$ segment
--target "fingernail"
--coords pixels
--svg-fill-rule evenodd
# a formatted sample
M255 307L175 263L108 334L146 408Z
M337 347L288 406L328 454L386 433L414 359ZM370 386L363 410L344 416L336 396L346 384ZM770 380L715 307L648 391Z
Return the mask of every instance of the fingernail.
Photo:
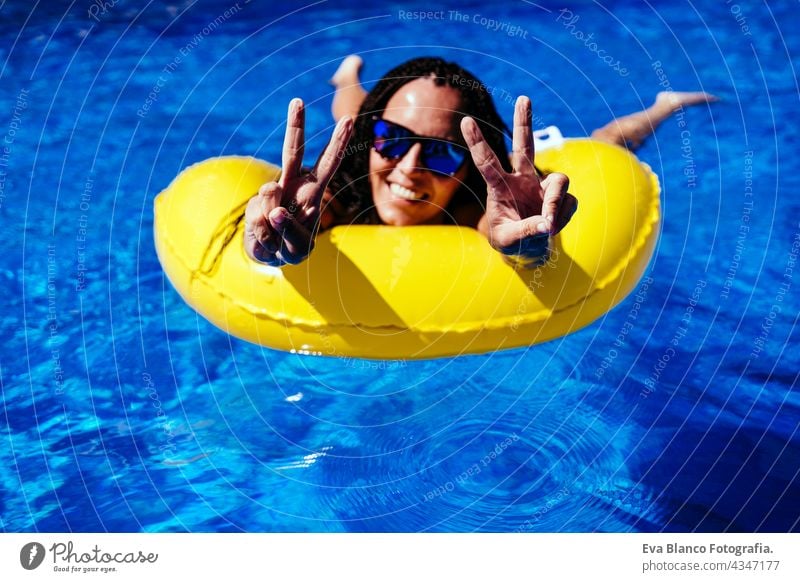
M550 226L545 222L540 222L537 226L537 232L544 234L544 233L548 233L550 230Z
M280 225L285 221L286 217L284 213L285 212L278 212L272 216L272 219L275 224Z

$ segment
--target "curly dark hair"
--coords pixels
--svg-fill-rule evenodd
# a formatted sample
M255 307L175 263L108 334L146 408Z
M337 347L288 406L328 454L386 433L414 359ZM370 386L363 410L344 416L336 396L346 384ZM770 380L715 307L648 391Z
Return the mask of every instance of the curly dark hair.
M511 170L509 156L504 137L510 135L508 128L498 114L491 96L484 85L473 74L456 64L434 57L421 57L407 61L388 72L367 95L359 110L350 144L355 144L359 147L349 146L346 150L339 168L329 186L339 202L359 216L359 221L369 222L377 220L376 213L365 211L372 207L372 195L368 178L369 172L369 157L371 148L373 115L381 115L391 97L405 84L418 78L431 77L438 86L449 86L457 90L461 97L462 113L475 119L490 147L496 154L507 171ZM471 156L467 156L468 170L467 176L451 201L447 213L452 216L452 209L459 205L478 202L484 209L486 200L486 184L472 161ZM371 147L360 147L369 143Z

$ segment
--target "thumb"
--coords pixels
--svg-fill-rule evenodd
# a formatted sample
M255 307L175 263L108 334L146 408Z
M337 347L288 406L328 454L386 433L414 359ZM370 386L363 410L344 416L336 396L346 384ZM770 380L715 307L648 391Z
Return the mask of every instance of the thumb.
M550 232L549 224L543 216L534 216L523 220L506 222L492 229L492 238L491 242L492 246L498 249L518 245L526 239L540 237L546 239Z

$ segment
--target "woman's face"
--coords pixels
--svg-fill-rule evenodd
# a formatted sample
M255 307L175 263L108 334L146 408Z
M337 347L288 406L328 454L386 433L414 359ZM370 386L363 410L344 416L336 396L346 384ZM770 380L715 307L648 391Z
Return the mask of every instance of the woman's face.
M374 148L370 150L370 186L378 214L383 223L396 226L439 223L443 221L444 211L468 173L466 162L452 178L426 170L420 159L421 144L415 143L407 153L399 159L389 160L382 157ZM387 121L398 124L421 136L447 139L463 145L464 141L459 128L462 115L461 99L458 91L448 86L437 86L431 78L418 78L404 85L391 97L381 117Z

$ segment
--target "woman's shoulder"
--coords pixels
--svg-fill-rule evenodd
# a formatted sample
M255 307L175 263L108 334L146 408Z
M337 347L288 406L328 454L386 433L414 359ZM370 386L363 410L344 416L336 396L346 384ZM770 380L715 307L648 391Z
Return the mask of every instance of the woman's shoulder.
M356 223L361 224L379 224L380 222L374 215L375 213L371 211L361 211L356 207L345 203L340 196L334 195L330 189L326 188L323 194L320 209L320 230L323 231L339 225L347 225Z
M484 213L484 210L479 203L474 201L457 205L451 209L452 220L456 225L474 228L478 228L478 225Z

